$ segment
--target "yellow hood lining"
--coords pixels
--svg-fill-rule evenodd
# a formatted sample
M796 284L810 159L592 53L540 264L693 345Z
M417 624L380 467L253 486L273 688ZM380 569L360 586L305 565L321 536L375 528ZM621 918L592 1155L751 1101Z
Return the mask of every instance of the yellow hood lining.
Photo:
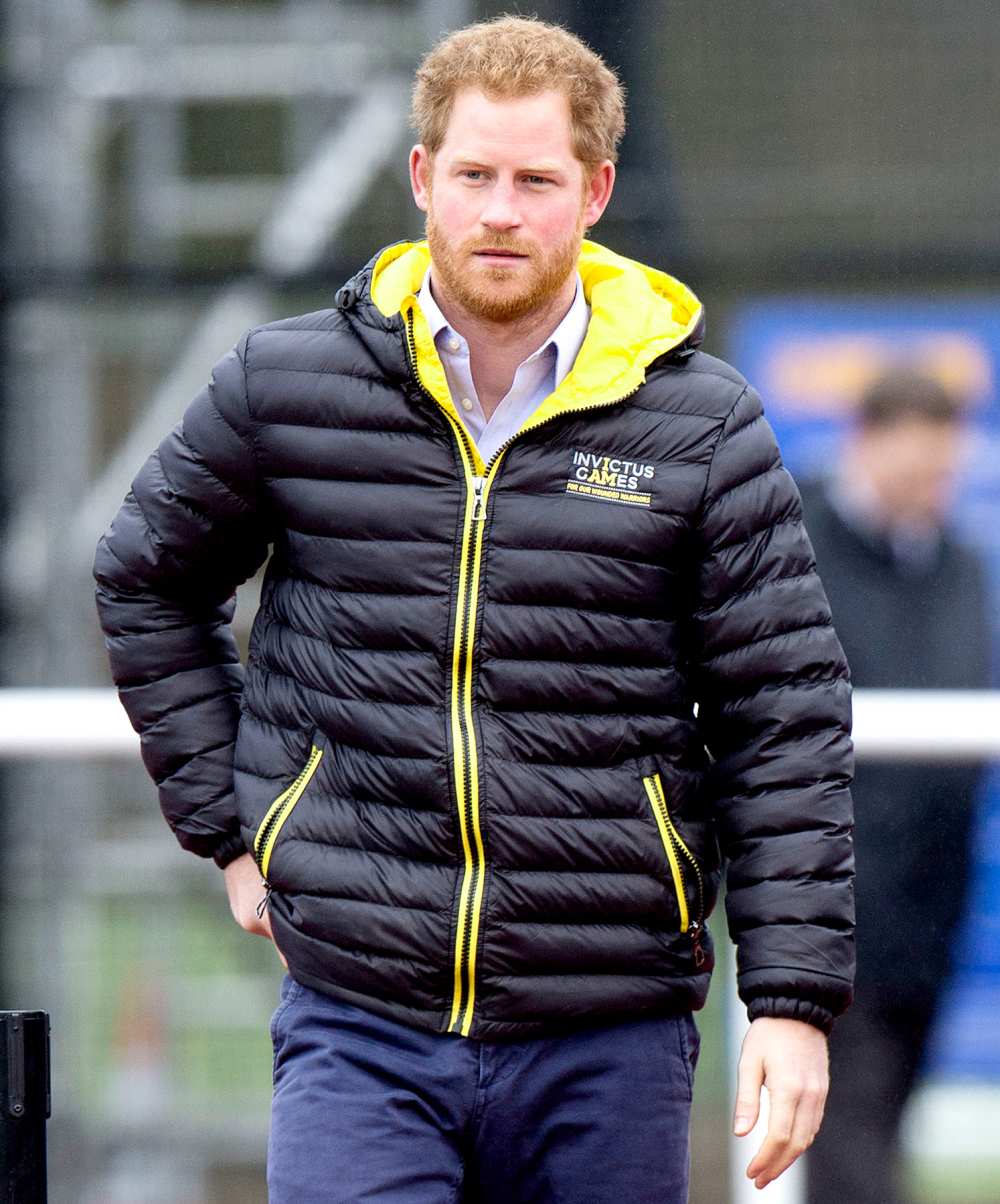
M617 254L595 242L583 241L578 266L591 313L587 334L574 366L559 387L547 397L521 427L523 431L563 411L610 403L631 394L643 383L648 364L680 344L694 332L702 315L701 303L685 285L667 274ZM395 244L384 251L375 264L372 279L372 300L385 316L400 314L412 326L417 359L416 368L421 383L455 420L462 421L450 396L444 369L416 297L431 259L426 241Z

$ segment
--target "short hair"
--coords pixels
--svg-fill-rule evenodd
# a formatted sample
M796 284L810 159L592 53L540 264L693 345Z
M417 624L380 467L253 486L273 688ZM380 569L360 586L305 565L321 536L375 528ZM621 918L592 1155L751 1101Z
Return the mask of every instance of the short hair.
M858 421L863 429L885 428L907 420L916 419L940 425L957 424L962 420L966 408L962 400L932 377L907 369L895 369L882 374L866 388L860 398L857 410Z
M456 94L464 88L477 88L492 99L519 98L554 89L566 94L570 110L573 147L576 157L591 170L604 160L617 161L617 148L625 129L625 93L615 72L576 36L560 26L534 18L503 16L456 30L432 47L417 69L412 95L411 122L420 140L432 155L443 143Z

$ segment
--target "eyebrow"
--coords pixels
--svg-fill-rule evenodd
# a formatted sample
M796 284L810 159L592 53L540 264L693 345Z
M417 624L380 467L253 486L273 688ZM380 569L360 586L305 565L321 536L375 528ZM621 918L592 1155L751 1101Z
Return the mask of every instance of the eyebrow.
M553 162L542 162L534 164L527 164L517 168L518 172L529 174L560 175L564 174L564 168L560 165ZM488 168L489 165L473 156L458 154L452 160L450 165L454 168L463 168L468 167L481 168Z

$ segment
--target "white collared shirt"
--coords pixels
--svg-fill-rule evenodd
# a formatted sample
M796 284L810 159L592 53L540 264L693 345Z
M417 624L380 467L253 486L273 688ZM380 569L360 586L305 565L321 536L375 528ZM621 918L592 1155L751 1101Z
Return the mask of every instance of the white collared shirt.
M516 433L545 397L552 393L569 373L586 336L590 314L579 273L574 300L564 318L544 343L518 366L510 389L487 420L476 392L472 376L469 349L466 340L450 326L432 295L429 267L417 298L428 324L443 365L451 394L464 425L486 463L498 448Z

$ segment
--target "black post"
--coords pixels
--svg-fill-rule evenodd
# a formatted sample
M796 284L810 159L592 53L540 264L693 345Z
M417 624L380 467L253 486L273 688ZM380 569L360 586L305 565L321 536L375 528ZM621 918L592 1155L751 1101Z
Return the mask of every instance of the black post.
M2 1204L47 1204L47 1190L45 1123L51 1112L49 1052L49 1015L41 1011L19 1012L0 1012L0 1188Z

